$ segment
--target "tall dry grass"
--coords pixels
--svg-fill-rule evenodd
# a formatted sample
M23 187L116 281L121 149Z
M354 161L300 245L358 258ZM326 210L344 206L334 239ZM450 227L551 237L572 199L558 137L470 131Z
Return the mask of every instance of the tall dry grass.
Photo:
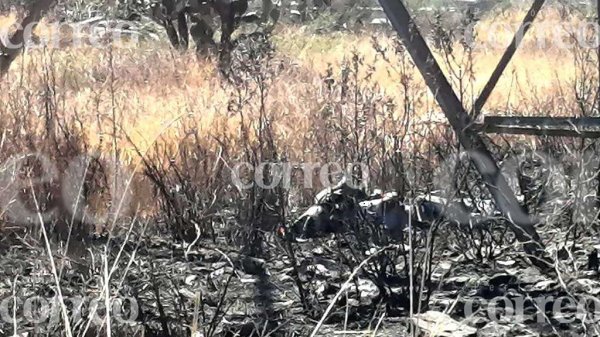
M144 42L135 47L106 46L102 48L87 46L28 50L14 65L2 84L0 111L3 115L12 115L29 121L29 130L6 130L8 138L19 132L32 135L41 133L45 126L40 118L51 105L51 115L64 124L73 123L79 126L90 147L112 157L116 153L131 169L139 169L139 152L156 151L157 142L175 152L192 128L208 151L216 151L219 145L214 139L230 139L232 149L241 148L240 115L231 113L230 108L236 90L225 84L213 60L198 59L191 53L182 54L169 50L166 44ZM376 121L388 135L407 131L398 123L410 114L408 132L414 136L403 139L408 145L417 146L422 135L413 127L429 121L444 121L430 93L405 53L393 53L399 47L392 36L381 32L356 34L340 33L313 35L301 29L280 27L273 36L276 47L276 57L282 69L274 79L269 91L267 109L276 145L284 151L289 161L306 161L330 158L335 155L325 154L323 133L331 132L328 122L331 118L352 113L353 106L348 101L337 106L338 111L326 111L341 98L326 91L328 80L340 81L345 75L354 55L359 56L361 65L355 75L357 85L369 89L371 98L381 102L370 113L382 114ZM500 81L484 110L492 114L543 115L577 115L578 100L575 91L582 64L577 62L579 50L562 50L554 48L538 48L537 43L542 36L551 39L553 31L538 31L534 28ZM469 53L457 46L450 58L438 50L436 55L455 85L463 78L463 98L467 107L472 103L488 78L512 36L510 31L496 30L494 45L475 49ZM489 27L498 23L516 28L524 12L509 12L481 20L475 27L479 41L490 41ZM547 7L538 20L541 27L579 25L584 19L575 15L564 19L558 10ZM248 106L246 119L252 124L257 118L258 107ZM140 187L139 200L153 204L146 190ZM386 49L388 60L374 48L374 40L380 49ZM9 24L14 17L2 19L4 25ZM588 74L588 80L593 80L597 74ZM163 158L164 164L168 164L170 158Z
M41 86L39 72L43 66L51 63L57 74L55 79L66 117L75 113L92 121L90 133L95 143L101 143L105 132L102 117L113 109L111 100L107 99L108 73L112 63L116 79L114 107L120 112L123 129L141 146L158 133L164 123L186 112L210 129L216 121L222 118L230 94L223 88L214 63L196 59L193 54L175 55L163 45L142 44L139 48L113 49L111 62L108 48L100 49L91 47L67 48L60 50L31 50L15 65L4 83L3 100L14 90L16 84L34 88ZM399 101L404 96L399 88L400 75L378 56L372 46L372 37L388 48L395 47L390 37L381 33L367 34L334 33L325 35L311 35L300 29L281 28L275 35L279 55L285 59L286 70L278 79L271 97L273 109L286 118L277 119L280 129L306 130L312 123L302 119L307 110L318 110L320 101L309 96L318 94L319 77L331 65L336 70L344 58L349 58L349 52L357 52L375 69L369 79L378 84L383 92ZM541 103L545 105L549 114L560 112L571 103L568 91L577 71L573 51L536 47L536 37L546 36L549 40L554 32L536 30L535 26L500 81L486 108L490 111L511 111L525 113ZM494 45L473 52L473 92L475 96L483 86L512 36L510 31L499 29ZM498 23L516 28L523 13L510 12L498 17L488 18L478 23L477 31L480 41L490 41L488 27ZM579 25L583 19L574 16L563 20L558 11L545 9L538 20L539 27ZM413 75L415 91L424 97L415 108L418 115L426 114L430 110L436 110L430 95L426 91L416 71ZM457 51L454 57L458 60L466 56ZM4 19L5 25L11 19Z

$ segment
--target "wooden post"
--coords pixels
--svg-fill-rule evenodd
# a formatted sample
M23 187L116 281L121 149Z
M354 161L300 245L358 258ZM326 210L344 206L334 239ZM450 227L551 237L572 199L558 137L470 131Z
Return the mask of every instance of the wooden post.
M600 138L600 118L596 117L551 117L495 116L485 116L482 124L477 125L478 129L486 133L513 134L543 136L577 137L578 138Z
M478 115L488 99L504 71L517 50L519 45L534 21L538 13L546 1L547 0L535 0L524 18L519 30L515 34L510 45L509 45L482 91L480 95L477 99L472 109L474 116Z
M450 124L458 136L459 141L468 153L477 170L481 175L497 206L507 219L518 240L522 243L533 264L544 270L553 265L550 260L543 256L544 247L534 226L536 222L523 211L510 187L502 175L496 163L479 133L475 130L473 121L456 95L415 24L407 9L401 0L379 0L390 21L404 43L413 60L444 113Z

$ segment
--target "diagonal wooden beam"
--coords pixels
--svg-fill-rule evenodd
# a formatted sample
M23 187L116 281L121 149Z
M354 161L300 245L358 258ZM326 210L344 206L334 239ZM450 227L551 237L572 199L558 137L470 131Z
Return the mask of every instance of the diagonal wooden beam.
M472 110L474 116L478 115L488 99L500 78L516 52L521 42L530 28L537 15L546 1L547 0L535 0L523 20L519 29L515 34L510 44L507 48L493 72L490 78L484 87L480 95L475 102Z
M414 62L443 111L450 124L458 136L459 141L468 153L472 162L481 175L497 206L507 219L518 240L522 243L533 264L544 270L551 266L551 262L543 256L544 247L539 236L534 227L535 221L524 211L504 178L491 154L488 150L482 138L476 130L471 118L456 95L415 24L407 9L401 0L379 0L390 21L405 45Z
M596 117L584 117L580 118L572 117L545 117L485 116L482 124L478 124L478 129L486 133L512 134L519 135L553 136L585 138L600 138L600 118Z

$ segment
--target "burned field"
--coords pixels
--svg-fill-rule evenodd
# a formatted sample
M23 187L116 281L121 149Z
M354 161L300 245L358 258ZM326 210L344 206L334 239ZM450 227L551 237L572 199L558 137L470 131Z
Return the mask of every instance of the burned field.
M413 330L417 335L481 336L572 336L593 335L598 323L598 259L593 238L580 235L571 238L560 236L575 231L551 226L538 227L556 264L545 271L533 266L518 242L498 217L479 222L486 210L456 200L452 203L431 194L404 201L395 193L376 191L370 195L343 182L317 193L313 206L295 216L296 220L271 232L255 229L258 233L233 225L215 229L211 235L205 236L198 232L195 240L185 243L134 222L128 230L115 237L86 238L84 253L76 242L70 244L71 258L55 256L60 294L46 252L29 237L13 236L3 238L3 333L10 334L15 317L20 331L34 335L63 334L62 304L68 313L73 334L91 336L107 334L104 320L111 319L111 335L176 336L252 336L275 335L290 336L348 334L387 336L410 335ZM112 310L105 310L104 293L109 286ZM467 222L458 220L457 212L467 217Z

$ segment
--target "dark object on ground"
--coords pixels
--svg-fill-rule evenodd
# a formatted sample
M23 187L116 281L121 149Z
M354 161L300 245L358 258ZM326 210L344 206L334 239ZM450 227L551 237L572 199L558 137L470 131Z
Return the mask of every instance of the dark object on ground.
M333 204L346 202L353 201L359 201L364 200L368 198L367 194L362 190L358 188L350 186L344 177L337 185L327 188L321 191L315 196L314 200L315 204L325 204L323 203Z
M369 196L361 189L350 185L343 179L339 184L318 193L315 198L315 204L307 209L293 224L291 230L291 239L300 240L320 237L335 233L340 233L348 229L350 224L357 221L366 221L377 226L381 226L393 237L401 237L403 231L409 224L409 211L407 206L396 192L383 193L377 192ZM284 230L280 229L280 234L284 234Z
M367 199L367 194L362 190L349 185L344 178L341 182L336 185L323 190L315 196L315 204L303 213L292 225L291 232L292 238L298 240L313 238L335 233L339 233L344 230L346 222L354 220L360 215L359 204L361 201Z
M292 238L299 240L321 237L331 234L340 233L346 228L346 222L357 218L359 214L355 207L340 208L340 204L321 204L312 206L299 217L292 226Z
M464 204L456 201L452 202L449 202L444 198L432 196L424 196L419 198L415 201L416 211L416 217L419 222L432 222L444 218L450 221L455 221L458 223L469 223L469 216L470 212Z
M593 249L588 255L588 270L598 271L599 267L600 267L600 263L597 249Z
M517 279L514 275L506 274L495 274L488 282L489 286L496 287L500 287L515 283Z
M501 217L492 200L481 199L477 200L459 199L451 200L432 194L418 196L414 200L407 202L395 192L384 193L377 191L369 196L361 189L350 185L343 179L339 184L321 191L315 196L314 204L310 207L292 224L290 234L286 231L284 225L277 229L279 234L289 239L300 240L326 236L335 233L341 233L348 229L350 224L358 224L362 221L373 225L380 226L387 231L391 238L400 239L404 230L411 225L417 228L425 229L438 220L472 228L489 225L490 221L500 221Z
M400 237L404 228L408 226L409 222L409 212L407 207L401 200L396 192L388 192L375 199L367 200L359 203L360 209L365 219L375 224L383 226L394 237Z

